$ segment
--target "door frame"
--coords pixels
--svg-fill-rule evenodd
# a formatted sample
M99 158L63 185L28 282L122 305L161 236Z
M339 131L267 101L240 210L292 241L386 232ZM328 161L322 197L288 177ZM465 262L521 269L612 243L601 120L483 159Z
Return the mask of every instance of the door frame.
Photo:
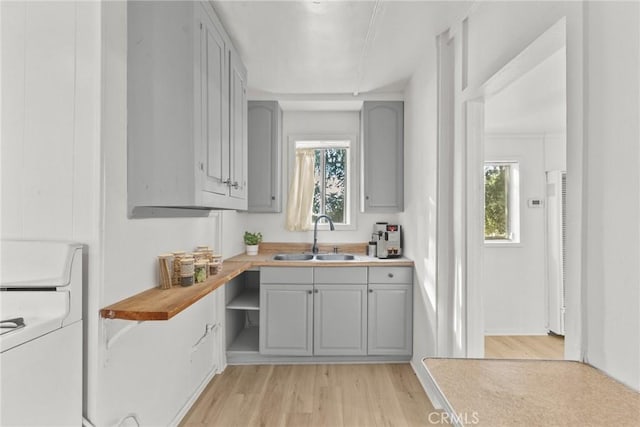
M465 309L466 357L484 357L483 269L482 264L484 249L483 213L484 205L484 114L485 100L505 88L562 47L567 47L567 75L571 75L566 29L566 18L562 18L531 43L519 54L477 88L469 88L462 93L463 154L454 161L464 170L469 171L464 178L462 217L462 226L466 228L460 254L463 260ZM579 112L570 97L570 82L567 78L567 184L569 196L567 202L567 263L566 282L568 299L566 313L565 360L583 360L584 353L582 289L581 281L582 261L582 208L583 158L584 148L579 132L573 132L578 126L571 122L570 108L574 107ZM575 49L579 46L570 46Z

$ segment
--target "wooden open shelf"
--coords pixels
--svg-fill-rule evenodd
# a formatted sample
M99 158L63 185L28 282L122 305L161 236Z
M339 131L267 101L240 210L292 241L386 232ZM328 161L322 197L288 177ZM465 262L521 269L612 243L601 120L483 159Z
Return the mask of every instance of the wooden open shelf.
M222 271L216 275L209 278L203 283L195 284L188 287L179 286L164 290L157 288L149 289L101 309L99 314L104 318L142 321L153 320L168 320L229 281L248 270L266 266L321 266L325 267L338 266L412 266L413 262L405 258L379 260L371 257L359 257L354 261L326 261L316 264L305 261L273 261L273 255L278 252L295 253L307 250L310 245L305 243L261 243L260 252L257 256L238 255L224 261ZM259 310L259 296L250 292L244 296L239 294L240 300L230 302L227 308L233 310ZM363 254L367 243L320 244L321 251L329 252L334 246L338 246L342 251L358 254Z
M210 277L204 282L185 287L178 286L165 290L158 288L152 288L101 309L100 313L103 318L145 321L150 320L168 320L197 301L242 273L252 267L250 262L225 261L221 271L217 274Z

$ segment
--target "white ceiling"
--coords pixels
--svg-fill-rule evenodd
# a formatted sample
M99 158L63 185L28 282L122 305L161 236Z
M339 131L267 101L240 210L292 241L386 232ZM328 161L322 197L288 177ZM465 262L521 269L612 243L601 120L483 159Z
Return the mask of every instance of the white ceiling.
M485 106L485 131L489 133L563 133L566 129L566 48L562 48L535 67L530 71L498 93L487 100Z
M420 55L429 44L435 44L435 36L446 29L469 9L472 2L444 1L329 1L298 0L294 1L212 1L214 7L249 70L248 84L250 91L280 94L313 94L400 93L425 55Z

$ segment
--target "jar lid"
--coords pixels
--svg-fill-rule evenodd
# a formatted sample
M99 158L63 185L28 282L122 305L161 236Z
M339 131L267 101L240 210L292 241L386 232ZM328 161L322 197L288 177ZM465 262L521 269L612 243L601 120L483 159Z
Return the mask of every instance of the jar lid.
M175 251L174 250L173 255L177 256L181 255L185 255L187 253L184 251Z
M172 258L174 255L170 253L164 253L166 254L162 254L158 255L158 258L163 259L165 259Z
M195 266L200 267L205 267L207 265L207 261L197 261L196 263L195 261Z

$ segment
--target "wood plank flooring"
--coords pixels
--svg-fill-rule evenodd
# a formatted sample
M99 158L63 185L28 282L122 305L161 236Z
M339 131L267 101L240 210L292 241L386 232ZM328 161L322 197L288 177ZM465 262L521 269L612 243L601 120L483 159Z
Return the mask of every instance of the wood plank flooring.
M434 409L409 364L373 364L351 365L336 364L332 365L274 365L230 366L212 380L182 422L182 426L371 426L385 425L418 426L440 424L440 412Z
M549 336L485 336L485 358L496 359L531 359L554 360L564 360L564 337L548 335Z

